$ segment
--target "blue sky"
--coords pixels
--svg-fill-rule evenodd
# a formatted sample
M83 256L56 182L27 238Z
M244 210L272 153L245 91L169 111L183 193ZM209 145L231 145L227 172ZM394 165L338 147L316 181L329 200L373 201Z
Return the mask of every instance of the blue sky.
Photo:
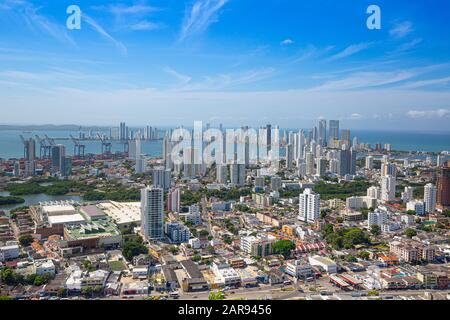
M311 126L320 118L339 119L349 128L450 130L450 3L445 0L425 1L333 0L295 1L216 0L66 1L50 1L0 0L0 123L67 123L109 125L124 120L133 125L153 124L158 125L191 124L194 120L231 125L258 125L268 122L294 128ZM381 8L382 30L370 30L366 27L367 7L375 3ZM66 29L67 7L74 4L82 9L82 30Z

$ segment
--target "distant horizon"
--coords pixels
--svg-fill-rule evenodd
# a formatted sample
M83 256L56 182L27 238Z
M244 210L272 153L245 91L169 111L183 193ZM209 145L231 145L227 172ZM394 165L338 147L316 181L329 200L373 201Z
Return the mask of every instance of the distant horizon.
M95 128L102 129L118 128L120 124L106 124L102 125L96 124L57 124L53 123L37 124L15 124L17 123L10 124L0 123L0 131L13 130L23 130L27 127L38 127L38 129L45 129L45 127L55 127L51 131L55 131L64 130L64 127L80 127L84 129L91 129ZM376 128L357 128L340 125L340 130L351 130L365 132L384 132L421 133L440 134L438 133L450 134L450 130L413 129L402 129L404 128L397 129L393 128L389 129L383 128L378 129ZM307 126L292 127L288 126L281 126L276 123L272 123L268 122L263 124L254 125L250 125L244 122L236 125L223 125L223 128L228 129L239 128L242 126L248 126L253 128L266 126L268 124L274 126L278 125L281 130L302 130L300 129L308 130L318 126L318 119L317 124L309 127ZM193 125L177 124L156 124L152 123L144 124L134 124L128 125L127 121L121 121L126 123L129 128L134 129L141 129L148 126L160 129L173 129L182 126L186 128L193 128ZM204 126L209 123L212 128L219 127L220 123L203 122ZM327 134L329 129L329 121L334 119L327 119ZM4 128L5 127L12 127L12 129Z

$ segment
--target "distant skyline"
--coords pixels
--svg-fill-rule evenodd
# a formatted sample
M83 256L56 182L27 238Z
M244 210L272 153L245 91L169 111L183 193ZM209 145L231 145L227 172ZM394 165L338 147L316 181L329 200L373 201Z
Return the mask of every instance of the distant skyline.
M126 0L110 3L98 1L3 0L0 4L0 124L71 124L109 126L125 121L131 126L155 125L160 126L192 125L195 120L228 126L276 124L284 128L310 128L321 118L341 120L341 128L376 130L450 131L450 41L448 37L450 4L447 0L425 1L350 0L346 1L317 0L313 1L199 0ZM368 30L366 26L366 8L373 3L381 7L382 14L382 30ZM66 7L77 4L82 12L82 30L67 30L66 25Z

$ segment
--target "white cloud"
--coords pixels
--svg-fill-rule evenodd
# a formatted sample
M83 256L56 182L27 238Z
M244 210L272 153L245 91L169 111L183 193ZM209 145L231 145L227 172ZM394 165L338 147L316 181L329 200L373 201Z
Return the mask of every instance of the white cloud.
M314 91L335 90L347 90L371 87L377 87L381 86L395 83L403 81L412 78L418 74L414 71L396 71L392 72L362 72L354 73L342 79L329 81L317 87L310 89Z
M220 74L213 76L209 76L205 77L203 81L195 83L191 83L179 89L182 91L216 91L234 87L247 84L254 83L268 78L275 72L275 68L264 68L262 69L252 70L239 73L231 74Z
M184 84L185 84L191 81L192 78L190 76L182 74L167 66L163 68L163 71L170 75L174 77L179 81Z
M82 15L83 20L88 24L99 34L104 38L114 44L119 50L121 52L126 55L127 53L127 49L124 44L117 40L108 33L93 19L89 16L84 13Z
M360 52L371 47L374 43L361 43L357 44L354 44L349 46L342 51L334 55L327 59L329 61L333 61L348 57Z
M392 37L397 38L397 39L402 38L414 31L413 28L412 23L409 21L404 21L406 22L397 23L389 32Z
M431 79L412 82L407 83L402 86L402 88L413 89L424 87L434 86L438 85L439 86L445 86L449 84L450 84L450 77L444 77L446 78Z
M39 13L40 8L27 1L21 0L6 0L4 3L0 5L0 11L12 12L13 14L9 16L15 24L25 25L34 32L38 31L46 34L52 37L62 43L75 46L75 42L69 35L65 26L53 22L49 19Z
M291 45L295 43L294 42L292 39L287 39L283 40L280 44L283 46Z
M162 25L155 23L145 20L144 20L137 23L130 25L130 29L133 30L138 31L145 30L147 31L160 29Z
M349 119L352 120L360 120L364 119L364 116L362 114L358 113L354 113L350 115Z
M132 14L146 14L154 12L160 11L160 9L156 7L151 6L144 4L136 4L131 6L119 5L110 5L109 8L110 12L117 15Z
M411 110L407 112L407 116L410 118L415 119L435 119L450 118L450 110L446 109L438 109L434 110Z
M179 37L179 41L185 40L187 38L196 34L198 34L204 31L213 23L218 22L218 13L221 8L229 1L227 0L197 0L187 12L182 25L181 32Z
M411 41L400 45L394 52L395 53L399 53L411 50L418 46L419 44L423 42L424 41L420 38L418 38Z

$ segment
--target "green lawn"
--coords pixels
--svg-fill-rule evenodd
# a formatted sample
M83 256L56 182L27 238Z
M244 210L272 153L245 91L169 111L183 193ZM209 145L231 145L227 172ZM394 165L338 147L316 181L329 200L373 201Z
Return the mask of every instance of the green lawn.
M123 271L127 269L123 261L111 261L110 260L109 265L112 271Z

